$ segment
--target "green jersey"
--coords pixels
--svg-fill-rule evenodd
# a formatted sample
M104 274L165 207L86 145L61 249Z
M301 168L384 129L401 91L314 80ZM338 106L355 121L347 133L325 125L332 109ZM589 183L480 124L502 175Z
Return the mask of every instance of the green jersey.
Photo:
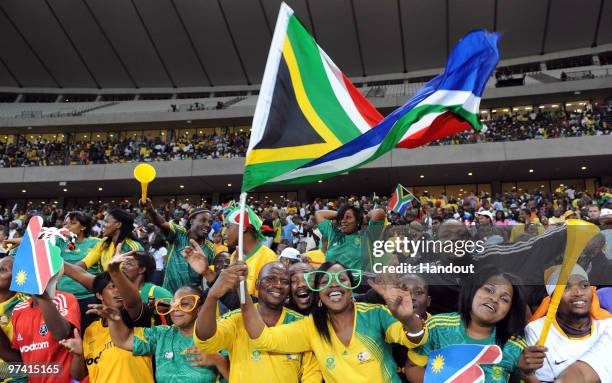
M468 336L465 325L459 313L453 313L434 315L426 321L426 326L428 330L428 338L426 343L420 347L408 352L408 357L414 364L424 366L427 362L427 357L430 352L455 344L471 344L492 345L496 344L495 339L496 334L495 327L489 337L485 339L475 339ZM515 369L522 351L528 346L523 339L518 337L511 337L503 346L499 345L502 349L502 358L501 362L495 365L480 365L485 374L485 381L488 383L495 383L508 382L510 375Z
M325 261L337 261L342 263L350 269L361 269L365 271L371 271L370 257L368 256L372 251L372 242L382 236L384 225L384 221L376 221L370 220L367 227L364 231L346 235L329 220L324 220L318 227L322 235L322 239L327 240L327 250L325 254Z
M181 253L185 248L191 246L188 234L185 228L170 222L170 229L168 237L169 248L167 261L163 283L163 287L172 293L184 286L191 286L201 288L202 277L195 271L191 268ZM204 243L201 247L207 258L209 265L212 265L214 249L214 244L206 239Z
M192 354L185 354L184 350L191 347L195 347L192 335L185 338L178 329L172 326L156 326L149 328L144 328L144 332L142 337L135 335L134 338L132 355L136 356L153 355L155 359L156 370L155 375L156 381L161 382L200 383L214 383L220 380L220 375L214 366L193 367L187 359L193 356Z
M140 296L143 302L147 303L150 299L154 300L162 298L173 298L173 295L166 289L162 287L152 284L154 283L146 282L140 290Z
M81 241L75 242L73 249L68 249L68 241L57 240L56 243L61 249L61 256L65 262L72 264L76 264L88 255L89 252L100 242L100 238L88 237ZM67 276L63 276L58 283L57 288L59 290L72 293L78 300L86 298L93 297L94 295L82 285L73 279ZM100 271L97 264L87 270L90 274L97 275Z

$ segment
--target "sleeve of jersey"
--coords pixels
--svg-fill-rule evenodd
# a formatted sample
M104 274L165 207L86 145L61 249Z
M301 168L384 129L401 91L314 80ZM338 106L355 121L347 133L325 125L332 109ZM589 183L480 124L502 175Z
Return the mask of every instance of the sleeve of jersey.
M91 267L99 262L101 257L101 247L103 243L101 240L98 244L97 243L81 261L85 264L87 269L91 268Z
M80 307L76 298L74 295L67 293L58 294L59 298L62 298L59 308L60 308L60 314L65 317L67 321L73 325L80 331L81 329L81 322ZM67 312L62 311L62 304L65 304Z
M382 237L385 227L385 220L377 220L379 221L370 220L368 224L367 231L366 230L367 236L371 241L382 239Z
M535 330L533 324L528 324L525 328L525 334L526 342L528 345L532 345L532 346L536 344L538 339L538 335Z
M167 240L170 243L174 242L179 234L185 232L185 229L180 226L175 224L171 222L169 225L170 229L168 233Z
M322 383L322 376L319 364L312 352L305 352L303 356L302 362L299 374L301 383Z
M309 340L309 333L307 325L309 318L304 319L287 324L271 327L265 327L260 337L251 341L253 346L262 351L282 353L299 353L311 351L311 346Z
M324 219L318 226L318 228L322 235L322 239L326 240L330 240L329 239L333 230L332 224L330 220Z
M514 371L518 362L520 356L523 351L527 346L527 343L521 338L517 337L511 337L506 343L503 348L503 358L499 365L506 370L512 372Z
M217 353L224 349L231 350L234 342L236 338L237 326L236 322L240 315L238 311L233 311L221 317L217 321L217 326L216 333L210 338L206 340L201 340L196 333L196 326L194 326L194 333L193 338L195 346L203 353Z
M157 339L157 327L147 328L142 328L134 328L133 344L132 351L132 355L136 356L151 355L155 354Z
M405 333L403 326L391 313L385 306L379 306L377 309L381 327L385 334L385 339L387 343L397 343L403 345L408 348L412 349L420 346L426 342L428 333L426 328L423 336L419 343L416 344L409 340Z

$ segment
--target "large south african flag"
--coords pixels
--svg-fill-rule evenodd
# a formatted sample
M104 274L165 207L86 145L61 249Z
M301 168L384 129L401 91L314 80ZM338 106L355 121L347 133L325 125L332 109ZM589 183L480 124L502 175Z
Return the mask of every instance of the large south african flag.
M245 161L242 190L248 191L326 154L361 135L381 121L383 117L352 84L311 36L290 7L282 3L280 9L267 61L253 120L251 135Z

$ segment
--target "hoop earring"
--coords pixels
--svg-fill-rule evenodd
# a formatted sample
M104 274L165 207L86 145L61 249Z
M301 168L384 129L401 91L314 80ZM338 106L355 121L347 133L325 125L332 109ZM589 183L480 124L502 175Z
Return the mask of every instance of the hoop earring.
M322 303L320 299L317 304L317 305L320 309L322 307Z

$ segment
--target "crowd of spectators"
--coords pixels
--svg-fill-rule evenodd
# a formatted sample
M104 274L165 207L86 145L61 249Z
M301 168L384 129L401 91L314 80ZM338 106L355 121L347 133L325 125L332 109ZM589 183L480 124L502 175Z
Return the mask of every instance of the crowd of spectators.
M206 159L244 157L248 146L249 132L237 132L229 134L195 135L191 137L182 136L166 141L159 137L131 137L120 140L66 143L37 138L28 141L25 136L17 136L17 141L10 144L0 142L0 167L103 164L111 163L164 161L190 159ZM542 112L538 109L522 113L497 114L483 118L482 123L487 128L480 132L466 132L433 142L429 145L464 144L482 142L517 141L522 140L605 135L612 133L612 129L606 121L612 119L612 109L591 108L587 105L582 112Z

